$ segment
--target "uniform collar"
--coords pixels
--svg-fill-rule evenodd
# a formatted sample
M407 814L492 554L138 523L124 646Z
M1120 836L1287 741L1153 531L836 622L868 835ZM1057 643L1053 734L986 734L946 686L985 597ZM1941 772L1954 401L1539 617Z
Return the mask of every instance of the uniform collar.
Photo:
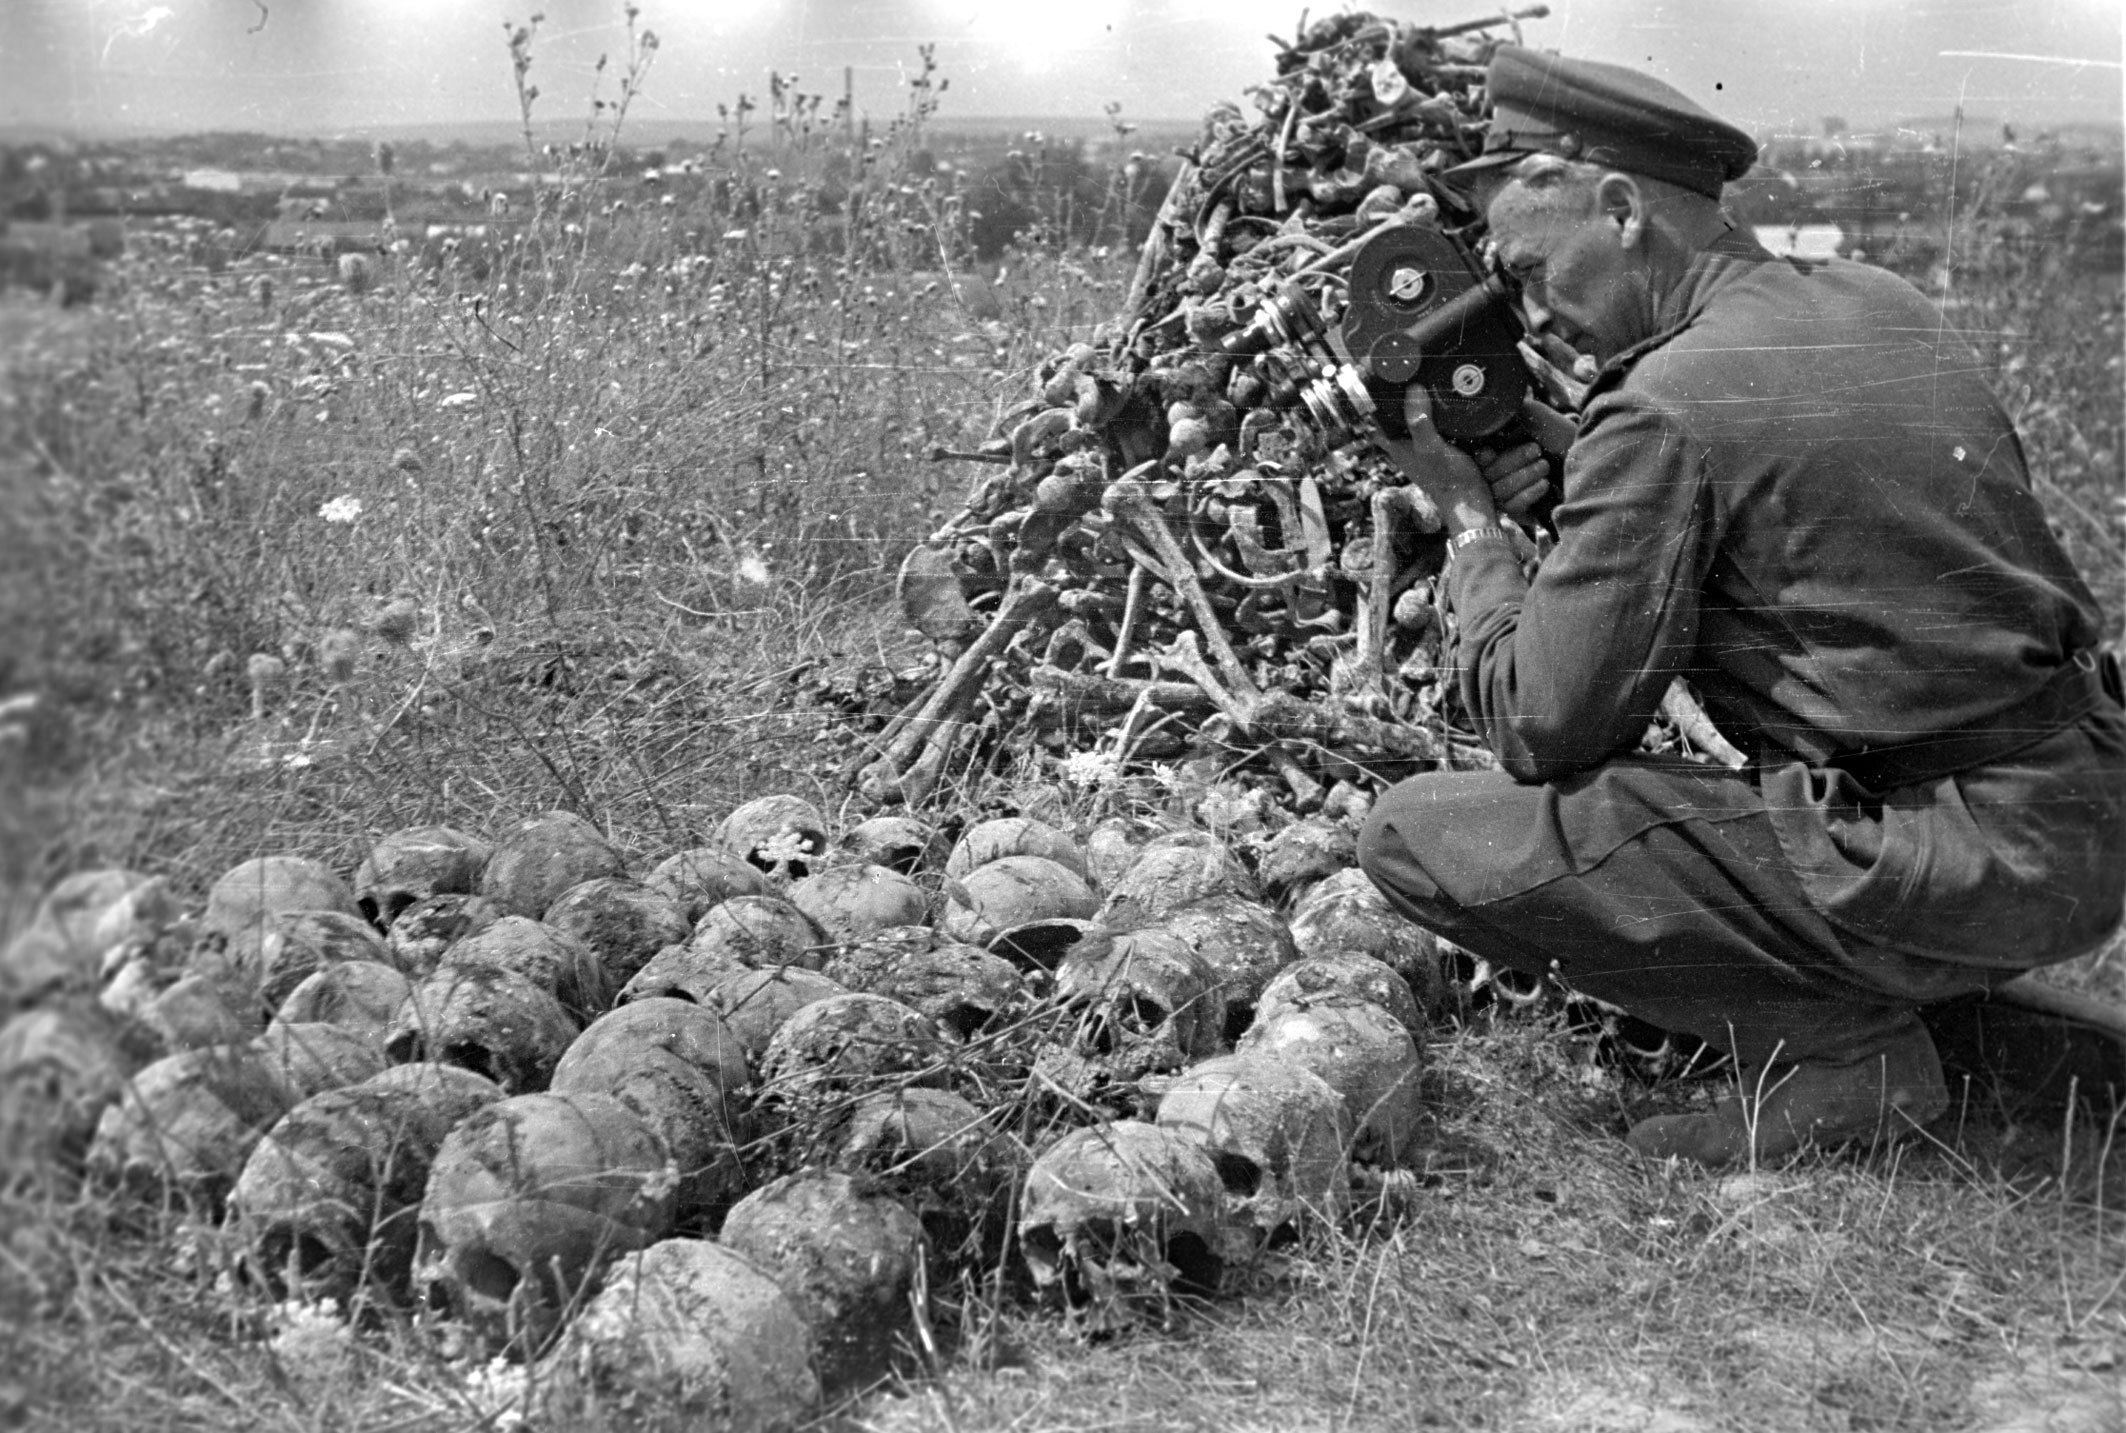
M1589 396L1611 385L1647 353L1660 347L1693 324L1717 292L1747 270L1774 257L1756 239L1753 233L1729 221L1723 233L1691 257L1683 274L1659 307L1655 333L1617 354L1603 366L1590 386Z

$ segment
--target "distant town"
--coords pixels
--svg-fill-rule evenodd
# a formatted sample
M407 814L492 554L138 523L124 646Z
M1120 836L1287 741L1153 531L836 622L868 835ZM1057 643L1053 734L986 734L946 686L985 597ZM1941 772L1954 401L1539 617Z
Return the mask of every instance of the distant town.
M129 228L186 220L199 230L197 258L211 265L262 250L327 258L349 250L416 252L453 239L492 242L524 224L565 165L585 166L584 143L486 128L476 139L422 133L334 138L225 133L122 139L32 138L0 145L0 282L76 303L94 296L100 265L122 253ZM2020 133L2011 125L1946 120L1858 133L1833 116L1815 134L1767 139L1756 171L1729 191L1731 209L1777 249L1860 255L1908 272L1923 271L1954 246L1953 226L1986 220L1988 241L2069 246L2077 263L2118 270L2126 253L2120 132L2091 126ZM1191 124L961 123L898 139L897 160L914 178L941 176L960 186L974 251L990 261L1044 216L1074 215L1050 240L1140 240L1167 174L1194 138ZM733 179L801 170L824 214L878 140L858 135L778 136L772 126L735 134L705 123L694 137L667 123L663 143L591 148L609 202L659 204L686 213L743 203ZM1122 212L1112 205L1125 166L1129 177ZM1097 212L1112 231L1087 230Z

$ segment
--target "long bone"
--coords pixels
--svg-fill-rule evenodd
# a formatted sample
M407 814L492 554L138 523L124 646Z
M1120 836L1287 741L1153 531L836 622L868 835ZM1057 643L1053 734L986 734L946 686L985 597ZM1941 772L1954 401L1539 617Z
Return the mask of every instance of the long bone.
M1209 696L1217 707L1233 722L1237 734L1254 734L1267 705L1281 707L1285 704L1268 702L1250 681L1244 694L1228 690L1203 656L1194 632L1182 631L1160 655L1159 660L1190 679ZM1263 749L1302 808L1318 805L1325 788L1305 771L1294 755L1273 739Z
M1021 576L1012 579L989 626L968 646L918 710L881 736L878 758L863 769L859 779L865 792L879 797L898 786L909 795L907 780L921 767L933 780L966 722L990 666L1025 625L1055 602L1055 590L1046 583Z
M1234 650L1208 594L1169 523L1151 499L1148 486L1133 471L1111 484L1103 499L1110 512L1129 521L1151 544L1168 582L1185 601L1226 685L1250 703L1260 697L1259 690Z

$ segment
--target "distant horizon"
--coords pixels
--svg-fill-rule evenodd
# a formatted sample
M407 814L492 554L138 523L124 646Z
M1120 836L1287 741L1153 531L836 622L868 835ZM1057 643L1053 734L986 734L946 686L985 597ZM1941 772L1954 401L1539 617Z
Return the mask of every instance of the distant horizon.
M243 135L290 141L413 138L435 143L459 142L484 144L519 139L523 124L516 118L402 122L312 129L280 129L235 125L206 128L152 128L116 126L44 127L0 122L0 143L153 141ZM1110 129L1107 115L1011 113L959 115L939 113L927 125L936 133L1050 132L1075 138L1098 137ZM2126 149L2126 127L2101 121L2073 120L2049 123L2007 115L1965 114L1960 119L1967 141L1976 146L1998 142L2003 124L2015 128L2019 141L2051 132L2086 140L2103 137ZM649 147L713 136L724 124L716 115L693 118L666 115L625 124L620 135L623 145ZM1957 115L1905 117L1871 126L1847 125L1840 136L1861 139L1897 133L1948 133L1958 125ZM1129 121L1137 131L1151 131L1163 137L1199 126L1202 115L1141 117ZM583 121L554 118L533 121L534 134L544 141L583 133ZM1807 130L1756 132L1759 140L1824 138L1821 126Z

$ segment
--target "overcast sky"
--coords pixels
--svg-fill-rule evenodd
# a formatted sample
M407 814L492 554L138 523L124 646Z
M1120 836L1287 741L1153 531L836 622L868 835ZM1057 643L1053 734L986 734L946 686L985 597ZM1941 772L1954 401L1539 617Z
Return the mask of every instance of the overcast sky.
M598 52L621 50L620 0L0 0L0 125L323 132L357 126L510 119L516 113L502 24L544 11L535 70L546 118L581 117ZM1268 30L1291 34L1303 5L1276 0L641 0L642 20L662 41L640 112L678 120L713 117L717 102L762 92L768 68L800 74L804 88L839 93L843 66L854 66L859 109L883 119L900 108L899 78L929 41L949 82L943 118L1097 114L1110 101L1137 118L1190 118L1271 73ZM1953 112L2022 123L2121 122L2121 0L1550 0L1550 17L1524 24L1528 44L1650 69L1754 132L1812 131L1831 113L1864 128ZM1383 0L1362 9L1440 24L1486 14L1484 0ZM1342 7L1316 0L1316 15Z

